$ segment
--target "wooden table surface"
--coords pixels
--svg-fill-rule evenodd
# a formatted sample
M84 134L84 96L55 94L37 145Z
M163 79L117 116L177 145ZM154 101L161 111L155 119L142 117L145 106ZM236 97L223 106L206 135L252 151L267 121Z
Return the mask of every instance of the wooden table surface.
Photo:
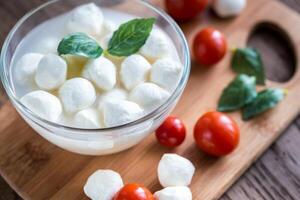
M257 200L260 199L282 199L286 200L293 199L295 200L300 199L300 148L298 147L300 143L300 115L286 130L282 137L277 140L270 148L229 190L221 199L227 200L234 199L242 200L253 199ZM290 50L280 35L275 33L271 30L266 28L262 28L255 33L249 40L249 45L257 48L262 51L264 61L266 65L268 78L279 81L284 81L291 77L294 71L295 61L291 55ZM46 1L44 0L0 0L0 45L1 47L8 32L18 19L24 15L30 9ZM6 183L0 176L0 200L9 200L20 199L10 187ZM281 1L300 13L300 0L279 0ZM4 91L1 85L0 90L0 107L7 99ZM207 15L214 15L209 10Z

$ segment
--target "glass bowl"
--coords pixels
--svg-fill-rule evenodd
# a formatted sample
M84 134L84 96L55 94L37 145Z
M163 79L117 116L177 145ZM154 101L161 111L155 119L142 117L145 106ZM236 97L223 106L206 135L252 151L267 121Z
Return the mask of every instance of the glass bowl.
M27 123L38 133L43 137L52 143L62 148L72 152L88 155L102 155L114 153L127 149L135 145L155 130L164 120L168 116L179 100L186 85L190 71L190 56L187 42L181 30L175 22L163 11L144 1L134 0L98 0L94 1L84 0L52 0L31 11L18 21L18 22L10 32L3 45L1 56L1 80L12 104ZM178 51L179 57L184 66L182 76L178 85L170 98L154 111L143 117L135 121L117 127L97 129L82 129L69 127L48 121L39 117L26 108L19 100L13 87L11 73L11 63L15 51L24 36L36 26L49 19L67 12L80 5L88 2L93 2L102 8L106 8L142 17L155 17L157 20L156 25L166 32L170 37Z

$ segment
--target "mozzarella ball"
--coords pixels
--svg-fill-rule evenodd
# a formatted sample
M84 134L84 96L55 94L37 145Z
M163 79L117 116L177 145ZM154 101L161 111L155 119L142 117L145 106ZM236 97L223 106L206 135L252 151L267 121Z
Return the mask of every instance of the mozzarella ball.
M27 81L30 81L34 80L34 75L35 73L39 63L43 57L43 55L42 54L34 53L27 53L20 58L16 64L15 69L15 77L16 79L19 83L23 83Z
M60 87L59 92L59 96L63 104L65 111L70 112L74 112L82 110L91 106L95 101L96 97L96 93L95 89L92 84L92 83L85 79L81 78L74 78L67 81Z
M34 46L35 51L45 54L46 54L52 53L53 54L57 53L57 50L60 40L61 39L53 37L49 37L47 38L43 38L43 40L41 42L37 43L35 47Z
M104 21L102 26L101 35L104 36L111 34L111 36L113 32L119 28L117 26L114 22L107 20L105 21Z
M116 88L112 90L105 93L100 96L99 100L98 109L101 110L102 110L103 106L103 103L107 101L114 100L126 100L128 97L128 95L126 91L122 89L121 89Z
M214 0L213 3L213 8L217 14L221 17L228 17L235 16L242 12L242 10L246 7L247 1L248 0Z
M131 92L129 96L130 100L135 102L138 104L147 111L151 111L158 107L169 98L170 94L170 93L153 83L142 83L135 87Z
M67 28L70 33L78 32L82 32L87 34L96 35L101 33L101 30L103 22L103 14L100 8L93 3L89 3L78 7L73 10L71 14L70 18L67 23Z
M100 117L98 111L94 109L90 108L86 109L85 109L76 113L75 117L74 115L74 120L73 125L78 128L94 129L101 128L100 119Z
M135 120L139 118L143 114L143 110L136 103L125 100L118 100L114 99L110 101L105 101L103 104L103 109L102 107L103 113L104 123L106 127L112 127L125 124Z
M92 174L88 179L84 187L84 192L90 199L95 200L112 200L113 198L116 194L123 186L123 182L121 177L117 172L110 170L98 170Z
M151 65L143 56L135 54L137 55L132 55L128 57L123 61L121 65L121 69L120 73L122 82L126 89L130 90L138 84L146 81L148 73L151 68Z
M193 176L195 171L195 168L193 164L188 160L176 154L164 154L158 165L158 176L160 184L164 187L179 186L186 186L190 185Z
M67 73L67 65L66 61L59 56L54 54L47 54L49 55L44 56L39 63L36 71L35 78L36 84L41 88L47 90L51 90L56 89L64 83L66 79Z
M110 90L115 86L116 82L116 67L111 61L104 57L102 57L95 59L91 60L86 64L82 74L83 77L90 80L100 89L106 90Z
M183 186L177 186L175 187L168 187L155 193L154 196L156 199L157 200L192 200L192 194L191 190L187 187Z
M113 33L116 29L117 31L117 27L113 22L109 21L104 21L103 27L102 28L101 37L99 41L102 48L104 49L108 49L108 46L111 39L113 35Z
M21 103L34 113L40 117L47 120L54 122L57 121L60 116L62 112L62 106L60 100L55 96L47 92L40 90L36 91L34 91L27 94L20 99Z
M153 29L149 37L146 42L140 50L141 54L148 58L153 59L155 59L167 56L170 54L170 42L169 44L168 39L161 30Z
M126 100L128 96L127 92L125 90L117 88L114 89L109 91L105 93L100 97L102 101L105 101L113 99L122 100Z
M169 58L165 58L163 59L157 60L153 65L153 66L151 70L151 81L157 84L172 93L177 86L181 77L182 71L182 64Z
M100 44L103 49L108 49L108 46L110 41L112 37L112 34L107 34L109 35L105 35L100 41Z

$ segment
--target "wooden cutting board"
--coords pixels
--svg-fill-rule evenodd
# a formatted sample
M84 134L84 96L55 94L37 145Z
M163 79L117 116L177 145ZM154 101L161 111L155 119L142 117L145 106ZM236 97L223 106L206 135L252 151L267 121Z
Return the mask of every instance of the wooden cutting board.
M240 113L232 113L231 116L239 123L241 130L241 141L237 150L232 154L226 157L218 159L209 157L200 152L194 144L192 134L193 126L200 115L207 111L214 110L222 90L235 75L230 68L230 52L225 59L212 69L205 69L194 64L188 85L178 105L173 113L183 119L187 126L188 132L188 137L183 145L174 150L165 149L157 144L154 135L150 136L140 144L129 150L115 155L99 157L84 156L78 155L62 150L43 139L24 122L9 103L3 106L0 111L0 173L13 188L25 199L42 200L40 199L68 200L87 199L83 193L82 188L88 176L98 169L113 169L120 173L126 183L135 182L144 184L154 192L161 189L157 177L156 170L158 162L163 154L169 152L177 153L191 160L196 166L197 170L191 186L195 200L202 200L217 199L281 133L300 111L300 71L296 70L294 77L286 83L267 82L268 86L288 88L289 93L283 102L276 108L253 120L246 123L241 120ZM208 24L222 30L226 35L231 47L241 47L246 45L247 38L255 26L264 22L271 23L283 29L287 34L295 48L296 57L300 59L300 17L290 9L277 2L269 0L270 1L248 1L248 7L239 18L227 20L209 19L198 19L193 22L186 24L182 27L191 43L195 32ZM161 1L156 0L157 5L161 5Z

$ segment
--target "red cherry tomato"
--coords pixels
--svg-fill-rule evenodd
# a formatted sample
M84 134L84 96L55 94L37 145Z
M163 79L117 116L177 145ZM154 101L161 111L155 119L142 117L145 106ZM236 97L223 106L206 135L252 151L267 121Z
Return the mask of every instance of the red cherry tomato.
M208 3L208 0L166 0L165 3L167 11L176 21L185 21L189 20L193 18L198 14L204 10Z
M150 191L146 188L137 184L127 184L118 192L114 198L114 200L155 200L154 197Z
M200 149L209 154L215 156L223 156L229 154L238 146L240 134L238 126L235 121L225 114L218 112L208 112L201 117L198 121L195 126L194 133L194 137L197 144Z
M194 40L193 47L194 54L196 59L200 64L207 65L211 65L215 64L221 60L224 56L226 54L227 48L227 43L225 38L223 34L219 31L215 29L211 28L205 28L197 34Z
M171 116L169 116L164 122L156 131L156 135L157 139L161 145L168 147L174 147L178 146L183 143L184 140L186 135L186 130L184 124L178 118Z

